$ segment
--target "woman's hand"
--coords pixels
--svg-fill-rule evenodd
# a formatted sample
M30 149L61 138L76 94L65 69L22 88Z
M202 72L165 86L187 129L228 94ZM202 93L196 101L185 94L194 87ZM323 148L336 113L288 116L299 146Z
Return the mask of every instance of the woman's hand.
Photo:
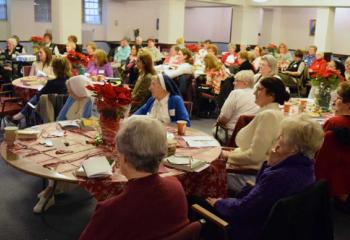
M227 159L229 156L231 151L226 150L222 150L221 156L225 159Z
M210 198L210 197L205 200L213 207L215 207L215 203L219 200L223 199L221 198Z

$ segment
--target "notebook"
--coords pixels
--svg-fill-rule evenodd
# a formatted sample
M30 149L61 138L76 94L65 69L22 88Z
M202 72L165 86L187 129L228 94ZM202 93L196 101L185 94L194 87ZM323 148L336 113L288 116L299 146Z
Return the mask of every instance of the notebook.
M89 158L82 163L82 166L84 170L87 177L90 178L96 178L107 177L112 175L112 168L107 159L105 156L97 156Z
M182 170L189 172L200 172L209 167L209 166L210 165L205 162L198 159L193 159L192 157L188 156L179 156L173 155L164 159L164 165L169 167L177 169Z
M213 137L207 136L184 136L183 138L189 147L220 147L220 145L217 140L216 141Z
M20 139L37 139L41 131L40 130L28 129L24 129L22 130L18 130L17 133L17 137Z
M69 120L65 121L59 121L58 123L62 129L80 128L80 126L79 121L75 120Z

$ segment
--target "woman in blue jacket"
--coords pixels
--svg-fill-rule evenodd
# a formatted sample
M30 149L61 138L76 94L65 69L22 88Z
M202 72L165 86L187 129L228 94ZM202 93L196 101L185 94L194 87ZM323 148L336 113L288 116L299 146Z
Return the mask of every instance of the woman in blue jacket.
M189 116L184 104L183 100L177 87L170 77L164 74L158 74L157 76L153 76L151 81L150 90L152 95L145 104L134 113L136 115L148 115L159 120L164 123L175 122L179 120L183 120L187 121L187 126L190 126L190 121Z

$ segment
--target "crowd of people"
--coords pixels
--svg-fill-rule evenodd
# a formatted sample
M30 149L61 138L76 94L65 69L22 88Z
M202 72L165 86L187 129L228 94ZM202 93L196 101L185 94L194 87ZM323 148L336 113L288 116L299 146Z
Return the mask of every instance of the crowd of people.
M218 115L215 125L227 130L231 136L240 115L255 115L254 119L237 133L235 140L238 148L222 151L222 160L233 166L257 170L257 175L229 173L227 179L229 192L235 195L231 198L212 198L202 199L209 209L231 224L230 232L232 239L260 239L262 227L275 203L279 200L302 191L315 182L315 173L318 180L324 178L335 184L330 185L332 195L345 211L350 211L349 184L339 187L339 176L334 176L324 153L316 155L319 150L328 152L324 134L335 133L335 139L344 148L349 148L349 141L341 141L345 138L350 139L350 57L343 64L337 60L326 62L322 52L318 52L316 46L310 46L306 55L302 50L296 50L292 56L284 42L277 47L250 46L229 44L227 53L220 54L217 46L208 40L194 47L185 47L183 38L179 38L178 44L171 46L168 54L164 57L153 38L148 39L145 47L139 35L132 47L128 38L122 38L111 61L105 51L97 48L95 43L87 43L85 56L89 59L82 75L72 76L72 65L66 55L83 51L77 47L77 37L69 36L65 53L61 54L53 43L51 34L45 33L45 45L39 48L37 60L33 64L29 75L45 74L49 79L46 84L24 107L22 111L9 119L15 123L25 118L44 94L67 94L68 98L59 113L57 120L88 118L93 115L94 99L85 87L93 81L100 81L113 76L121 77L123 86L131 91L132 103L129 115L145 115L126 118L117 135L118 162L121 172L129 181L125 191L116 197L98 204L89 224L82 234L81 239L94 239L98 233L99 239L150 239L167 236L181 229L189 223L187 199L180 183L174 178L161 178L158 173L159 166L167 151L166 132L162 125L184 120L191 127L190 115L185 105L189 88L198 98L199 109L206 111L209 104L200 98L202 92L213 97L207 101L223 97L224 102L222 107L215 106ZM315 77L327 69L331 69L340 79L333 106L335 115L322 126L305 115L285 117L280 108L293 94L300 97L303 89L308 87L307 79ZM3 55L9 62L21 49L16 38L9 38ZM42 211L54 183L50 180L48 186L39 196L39 200L33 210L38 213ZM11 82L11 65L5 64L0 68L1 82ZM227 79L233 79L233 90L225 91ZM220 130L216 137L224 143L224 132ZM182 76L192 75L197 85L193 91L192 79ZM53 195L45 208L54 205ZM255 186L246 186L247 181L255 181ZM203 69L199 75L195 76L197 69ZM224 97L223 92L229 92Z

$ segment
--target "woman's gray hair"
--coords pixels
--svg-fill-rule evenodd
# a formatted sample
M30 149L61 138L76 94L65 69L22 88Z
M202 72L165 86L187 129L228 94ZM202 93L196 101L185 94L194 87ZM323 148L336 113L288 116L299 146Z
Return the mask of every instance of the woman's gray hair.
M296 147L298 152L311 159L313 159L315 154L317 150L319 150L323 142L324 138L324 132L320 124L309 117L305 114L300 114L302 115L293 116L285 118L281 123L281 133L283 136L283 140L288 146L292 147Z
M236 46L234 43L229 43L227 46L228 49L231 48L235 50Z
M253 88L254 84L254 74L252 70L242 70L238 72L235 76L236 81L239 81L246 82L250 88Z
M346 65L350 64L350 57L348 57L345 61L345 65Z
M117 150L124 155L127 162L138 171L153 173L158 172L159 165L167 153L167 135L164 127L160 121L146 116L132 116L124 121L117 135Z
M271 76L275 76L274 75L278 74L278 70L277 61L275 57L270 54L266 54L268 55L265 55L261 57L261 61L266 61L268 65L271 69L270 77Z

